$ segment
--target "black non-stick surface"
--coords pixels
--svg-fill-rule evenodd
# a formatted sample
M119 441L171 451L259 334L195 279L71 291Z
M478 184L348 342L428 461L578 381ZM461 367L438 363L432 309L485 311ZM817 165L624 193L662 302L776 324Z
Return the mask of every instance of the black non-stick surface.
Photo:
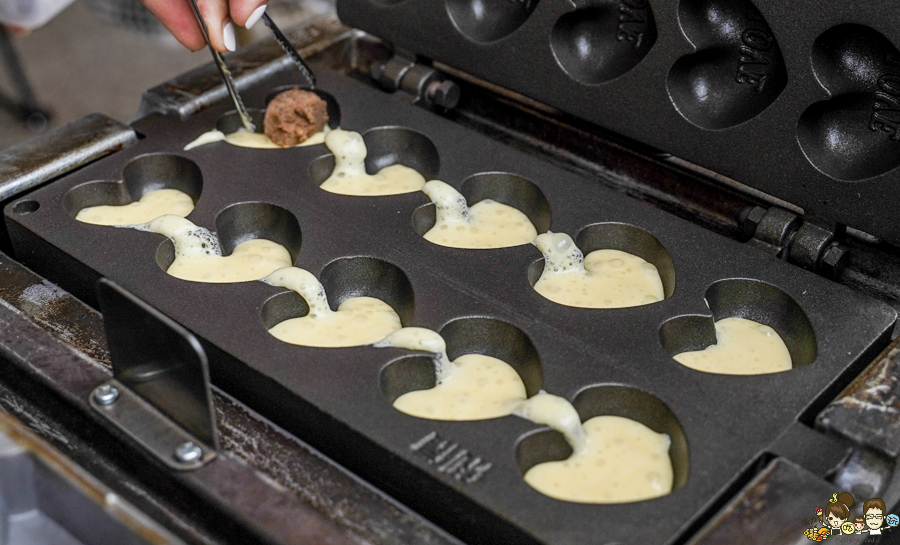
M647 230L666 248L676 268L674 294L663 302L637 308L600 310L566 308L543 299L529 285L527 270L541 255L532 245L500 250L456 250L428 244L412 228L412 212L429 201L422 193L372 198L346 197L321 191L308 178L310 163L329 152L324 146L278 150L243 149L222 142L184 152L182 146L212 127L228 106L223 102L185 121L153 115L134 126L145 138L8 206L5 211L18 258L53 280L90 300L91 280L100 275L110 278L199 335L210 353L213 381L393 495L472 542L521 542L525 536L546 543L629 542L669 542L793 421L841 387L885 344L896 313L889 307L780 261L770 255L719 236L498 143L409 104L406 97L389 95L319 67L320 88L334 94L341 106L343 128L361 131L387 126L407 127L426 135L440 152L440 178L455 186L478 172L511 172L528 179L542 190L552 209L552 230L572 234L598 222L621 222ZM540 358L541 381L527 380L532 394L538 387L573 400L579 392L597 385L620 385L627 388L604 390L603 399L622 399L623 414L682 437L675 474L687 475L686 483L666 497L622 505L583 505L549 499L525 485L516 461L517 441L540 427L513 416L480 422L441 422L418 419L396 412L380 388L380 372L391 361L414 354L403 350L370 348L321 349L292 346L272 338L262 325L262 305L284 290L258 282L222 285L190 283L170 277L156 264L157 250L169 244L158 234L78 223L63 208L64 197L75 186L100 180L121 181L123 169L137 157L152 153L177 155L194 161L202 174L202 192L189 220L215 230L217 215L234 203L261 202L281 206L298 219L303 243L295 264L318 275L327 267L333 273L332 306L351 295L402 290L399 282L386 286L364 268L353 287L339 278L344 257L368 256L394 264L406 274L414 294L414 310L405 324L437 329L458 318L485 317L509 323L525 332ZM703 301L709 286L726 279L746 279L775 285L799 305L814 329L817 355L814 362L782 374L742 377L709 375L680 366L664 351L659 330L665 322L683 315L710 315ZM781 324L790 313L777 297L748 304L760 286L736 281L738 295L720 312ZM520 353L508 336L492 336L491 331L469 349L489 353ZM546 441L529 441L521 459L546 459L558 439L549 434ZM248 106L261 106L270 89L291 81L283 75L244 94ZM427 380L409 373L386 373L404 385ZM410 447L434 431L438 438L417 450ZM272 219L262 207L255 207L258 220ZM453 347L466 341L458 335L447 340ZM661 401L675 417L668 417L655 400Z
M898 204L895 190L900 156L900 7L892 0L849 2L841 0L601 0L447 0L439 1L339 0L337 13L345 23L383 38L404 49L444 63L710 169L802 207L810 219L827 224L842 223L900 244L900 224L892 219Z

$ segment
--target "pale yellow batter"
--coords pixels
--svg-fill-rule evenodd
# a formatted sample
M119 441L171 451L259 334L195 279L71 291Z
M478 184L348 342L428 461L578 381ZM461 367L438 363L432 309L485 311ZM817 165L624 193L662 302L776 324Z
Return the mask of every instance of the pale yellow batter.
M170 214L182 217L186 216L194 209L194 203L191 197L184 192L174 189L161 189L144 194L139 201L120 206L104 205L89 207L80 210L74 219L78 221L91 224L113 226L133 225L145 223L163 215Z
M184 150L189 150L204 145L224 140L230 144L241 147L264 149L280 149L285 147L275 143L264 133L251 132L244 129L240 129L232 133L226 134L217 130L213 130L202 134L196 139L185 146ZM324 143L326 134L332 129L326 124L323 130L313 135L309 138L293 147L304 147Z
M584 447L576 450L567 460L548 462L533 466L524 476L526 482L541 493L560 500L583 503L624 503L645 500L665 495L671 492L673 483L673 470L669 455L670 439L668 435L657 433L640 423L630 419L616 416L597 416L586 421L582 426L585 434Z
M450 363L444 341L436 332L422 328L403 328L374 346L391 346L432 352L437 355L436 370L436 387L429 389L409 392L396 399L393 406L400 411L417 417L436 420L482 420L512 414L526 398L526 390L519 375L511 366L499 359L479 354L465 354Z
M333 172L320 186L323 190L339 194L359 196L380 196L407 193L421 190L425 182L424 177L416 171L403 165L397 164L383 168L377 174L371 175L366 172L364 161L367 155L367 151L363 138L359 133L336 129L325 135L325 144L334 153L335 165Z
M436 224L423 236L426 240L439 245L459 248L476 249L502 248L531 243L537 235L537 231L527 216L516 208L488 199L479 202L470 208L467 204L465 197L448 184L438 180L428 181L421 189L434 203L436 208Z
M479 354L468 354L459 357L450 364L455 368L450 377L431 389L409 392L398 398L393 406L401 412L417 417L429 419L462 421L479 420L510 415L526 397L525 387L519 375L511 366L499 359Z
M175 248L175 259L166 271L170 275L184 280L209 283L230 283L261 279L276 270L291 265L291 257L287 249L277 243L263 239L253 239L237 245L231 255L223 257L216 237L206 229L195 225L187 219L172 215L164 215L136 228L165 235L173 241Z
M688 367L702 372L735 375L748 375L774 373L792 369L792 360L787 348L780 336L770 327L750 320L739 318L726 318L715 323L717 343L699 351L685 352L674 356L675 360Z
M310 272L294 267L287 267L276 271L262 280L267 283L290 289L300 294L310 307L306 316L286 320L272 327L268 332L278 339L291 344L318 347L345 347L366 345L380 340L402 327L399 317L391 307L379 299L368 297L357 297L346 300L333 312L329 306L324 288Z
M591 308L618 308L644 305L662 300L664 296L662 281L655 266L639 257L619 250L605 249L593 251L585 258L569 235L549 232L537 236L534 243L543 254L545 261L543 273L533 288L548 300L568 306Z

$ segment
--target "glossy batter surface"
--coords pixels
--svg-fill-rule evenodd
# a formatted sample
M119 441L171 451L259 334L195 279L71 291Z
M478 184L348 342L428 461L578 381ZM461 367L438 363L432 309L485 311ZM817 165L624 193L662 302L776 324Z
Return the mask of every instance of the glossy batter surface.
M262 149L280 149L284 148L271 140L268 136L263 133L250 132L241 128L240 130L227 134L217 130L209 131L202 134L196 139L185 146L185 151L201 146L221 141L225 141L235 146ZM332 130L326 125L323 130L313 135L303 142L292 147L304 147L324 143L326 134Z
M416 171L399 163L384 168L372 176L366 172L364 162L368 152L363 139L359 133L335 129L325 137L325 144L334 153L335 165L333 172L319 187L323 190L338 194L358 196L382 196L414 192L422 189L425 183L424 177Z
M188 220L177 216L165 215L140 226L141 229L162 234L172 239L175 247L175 259L166 271L170 275L184 280L208 283L230 283L261 279L276 270L291 265L291 258L287 249L277 243L263 239L248 240L236 246L231 255L223 256L217 240L207 229L195 225Z
M486 249L516 246L532 242L537 235L537 231L527 216L516 208L488 199L479 202L469 208L464 196L449 185L439 180L433 180L426 183L421 190L436 204L436 224L423 236L427 241L444 246L471 249Z
M184 217L188 215L194 208L194 203L191 197L184 192L174 189L162 189L145 193L139 201L120 206L108 205L103 205L84 208L78 212L75 219L81 222L99 225L113 226L134 225L146 223L161 216L169 214Z
M668 453L670 442L668 435L657 433L640 423L630 419L616 416L598 416L588 420L582 425L585 433L584 447L577 450L566 460L542 463L534 466L525 475L525 481L539 492L560 500L583 503L623 503L644 500L665 495L671 492L673 481L673 471Z
M450 364L455 368L449 377L433 388L406 393L395 401L393 406L401 412L422 418L438 420L480 420L509 415L526 399L525 387L519 375L511 366L499 359L479 354L467 354L456 359Z
M591 252L586 258L568 235L561 233L545 233L535 238L535 244L544 255L545 265L541 276L534 286L535 290L544 297L554 302L568 306L590 308L618 308L638 306L661 301L664 297L663 285L658 271L654 265L637 256L619 250L603 249Z
M675 360L686 366L699 371L710 373L738 375L749 375L775 373L792 369L792 362L789 351L780 336L771 327L750 320L739 318L726 318L715 323L717 343L699 351L685 352L674 356Z
M308 303L309 311L306 316L286 320L272 327L268 332L278 339L291 344L316 347L345 347L366 345L380 340L402 327L399 316L389 305L378 299L369 297L359 297L347 299L334 312L329 306L324 288L312 274L305 270L293 267L288 267L276 271L262 280L268 283L290 289L298 293Z

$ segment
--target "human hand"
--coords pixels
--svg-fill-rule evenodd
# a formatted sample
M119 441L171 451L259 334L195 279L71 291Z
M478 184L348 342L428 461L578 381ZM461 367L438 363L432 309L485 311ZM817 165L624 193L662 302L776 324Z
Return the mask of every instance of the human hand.
M266 8L266 0L196 0L205 21L210 41L214 49L221 52L234 51L236 47L234 22L249 29L262 17ZM191 6L189 0L140 0L176 38L180 43L192 51L196 51L204 47L206 43Z

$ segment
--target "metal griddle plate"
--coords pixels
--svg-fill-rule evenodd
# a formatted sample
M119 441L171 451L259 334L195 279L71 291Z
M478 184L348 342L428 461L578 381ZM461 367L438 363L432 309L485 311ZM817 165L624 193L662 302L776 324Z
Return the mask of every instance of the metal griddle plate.
M806 422L885 345L896 316L893 309L748 247L726 239L407 104L404 95L388 95L319 66L321 88L333 94L341 105L344 128L369 132L370 158L380 158L378 168L398 159L435 171L423 142L408 138L388 139L373 127L406 127L425 135L440 153L440 170L429 174L458 187L471 175L487 172L513 172L537 184L549 202L553 230L573 234L597 222L621 222L652 232L671 257L676 275L674 294L663 302L636 308L609 310L574 309L547 302L529 287L528 269L541 256L533 246L487 251L454 250L429 244L413 230L413 213L428 202L422 193L376 198L345 197L320 191L310 179L311 164L329 152L322 146L281 150L251 150L218 143L184 153L182 146L213 126L228 107L223 101L185 121L153 115L134 126L144 137L139 142L10 204L5 210L18 258L60 285L91 301L96 277L107 276L203 338L215 383L369 480L471 542L587 543L597 540L642 543L671 541L797 418ZM552 500L525 485L520 468L566 454L561 437L514 416L479 422L439 422L414 418L394 411L387 396L433 382L430 360L408 351L375 348L319 349L288 345L269 336L263 324L303 312L297 297L260 282L226 285L188 283L168 276L161 267L172 245L156 234L77 223L66 210L90 204L128 201L114 182L125 176L135 195L153 186L145 175L153 171L137 157L159 153L181 187L202 192L189 220L218 231L227 252L255 231L285 243L295 252L296 264L322 277L334 307L348 297L366 294L384 297L398 309L405 324L443 330L453 358L468 351L492 354L510 361L524 377L530 395L541 388L574 400L584 418L608 412L634 418L673 436L672 456L679 488L666 497L629 505L583 505ZM804 312L815 334L816 361L782 374L742 377L698 373L674 362L661 343L698 347L710 342L711 320L698 329L663 323L683 315L709 315L704 296L720 316L746 316L775 325L799 358L810 357L812 336L804 330ZM245 92L249 107L261 107L269 91L291 80L282 74ZM650 255L653 244L620 239L619 247ZM503 321L524 332L534 349L513 329L474 317ZM272 203L290 213L253 204L226 208L237 203ZM108 185L68 192L78 185L98 181ZM504 201L504 183L499 181L500 193L481 193ZM173 156L190 159L198 169L171 160ZM302 229L302 245L290 214Z
M841 0L450 0L423 2L386 0L339 0L336 7L342 21L402 48L536 100L739 181L805 209L805 218L830 228L843 223L900 245L900 222L895 221L900 160L900 5L894 0L847 1Z

